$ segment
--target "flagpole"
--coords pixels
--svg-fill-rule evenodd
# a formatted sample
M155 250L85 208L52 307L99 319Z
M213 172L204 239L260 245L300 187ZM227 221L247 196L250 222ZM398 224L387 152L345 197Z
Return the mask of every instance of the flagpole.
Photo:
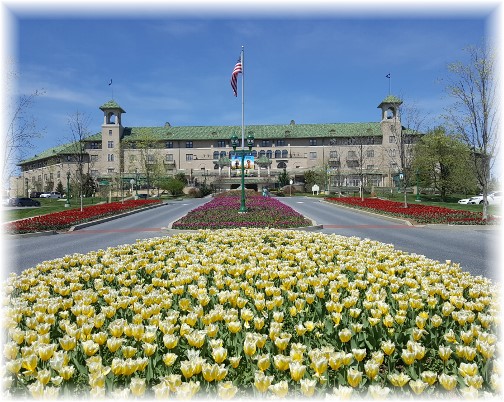
M241 56L242 74L242 81L241 79L242 87L242 92L241 90L242 96L242 151L244 151L245 147L245 139L244 132L245 134L244 115L244 46L242 46Z

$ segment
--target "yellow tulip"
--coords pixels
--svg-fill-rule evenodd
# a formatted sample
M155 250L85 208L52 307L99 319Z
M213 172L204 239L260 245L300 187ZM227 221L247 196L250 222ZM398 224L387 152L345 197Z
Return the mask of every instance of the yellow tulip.
M436 382L437 378L437 374L431 371L425 371L421 373L421 379L426 383L431 386Z
M75 371L75 367L73 366L63 366L58 372L61 377L65 380L69 380L73 375Z
M274 393L274 395L278 398L283 398L287 396L289 388L288 387L288 382L284 380L281 381L275 384L273 384L269 386L269 390Z
M392 373L387 376L387 377L391 383L393 385L397 387L402 387L406 385L410 380L410 377L404 373Z
M315 389L317 382L316 380L306 379L301 379L300 381L301 391L304 397L310 397L314 395Z
M359 362L363 360L366 356L366 349L352 349L352 353L356 361L357 360Z
M425 390L428 385L428 384L420 379L418 379L414 381L413 380L409 381L409 385L410 387L416 395L420 395Z
M138 397L142 396L145 392L146 388L146 382L144 378L139 378L135 377L131 379L131 381L129 387L131 391L131 392L134 396Z
M18 354L19 350L19 348L17 344L13 342L9 342L4 345L4 355L7 359L12 360L16 358Z
M478 372L478 367L476 363L467 363L461 362L459 368L458 366L458 371L461 376L464 377L473 376L477 374Z
M403 349L401 354L401 358L405 364L410 365L414 363L415 359L415 353L406 349Z
M341 330L338 333L340 341L344 343L349 342L352 336L352 332L347 328L345 328Z
M239 332L242 328L241 323L238 321L232 321L226 324L229 330L231 333L235 333Z
M367 377L371 380L375 380L373 379L378 375L380 366L379 364L372 360L368 360L364 365L365 373Z
M219 398L226 400L231 399L235 396L238 391L238 389L231 381L227 381L225 382L219 382L217 386L217 394Z
M14 374L20 373L19 372L22 366L22 360L21 358L17 358L19 359L7 361L6 363L6 367L8 371Z
M51 371L46 369L42 370L39 370L37 373L37 377L36 375L37 380L45 386L51 379Z
M362 372L359 371L353 368L349 368L347 372L347 381L350 386L354 388L358 386L360 383L362 379Z
M123 357L126 359L131 358L137 353L137 349L135 347L129 346L123 346L121 350L122 350Z
M450 391L454 389L456 387L457 383L457 377L455 376L442 373L438 378L439 383L442 385L445 390Z
M275 368L280 371L285 371L289 369L289 364L291 360L291 358L287 356L281 355L276 355L273 357Z
M108 348L110 352L114 353L115 352L121 347L124 340L123 338L109 337L111 338L108 338L106 343Z
M257 364L259 369L264 372L264 371L268 369L270 365L270 359L269 354L264 354L266 355L261 355L257 357Z
M293 361L289 363L289 365L290 375L293 380L297 382L298 381L303 377L306 371L306 366L297 361Z
M175 362L177 358L177 355L174 353L167 353L163 355L163 361L165 364L165 365L169 367L173 365Z
M267 391L272 382L274 378L273 376L267 376L261 371L256 371L254 377L254 385L259 392L264 393Z
M440 346L438 352L438 354L443 361L447 361L450 357L452 353L452 349L450 347Z
M212 350L212 356L215 362L218 364L222 363L227 357L227 349L226 349L222 347L219 347Z
M233 356L235 357L230 357L229 360L230 363L233 368L237 368L239 365L241 360L241 356Z
M384 353L389 356L395 351L395 344L389 340L385 340L387 341L382 341L380 346Z

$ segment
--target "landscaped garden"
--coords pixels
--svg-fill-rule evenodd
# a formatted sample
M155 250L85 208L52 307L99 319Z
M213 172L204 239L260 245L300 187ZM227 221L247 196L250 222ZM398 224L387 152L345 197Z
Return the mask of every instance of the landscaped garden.
M477 212L415 203L408 203L406 209L403 202L393 201L377 198L365 198L362 201L360 197L328 197L326 200L334 203L395 217L407 219L416 224L447 224L470 225L499 224L501 220L491 215L487 220L482 220L482 212Z
M231 191L218 194L209 202L192 211L172 225L172 229L209 229L243 227L250 227L291 228L311 225L311 222L289 207L274 198L268 197L263 197L254 191L248 190L246 196L246 202L247 214L239 213L240 205L240 198L239 191Z
M82 212L79 208L75 208L28 218L6 223L2 226L5 232L13 234L17 234L46 231L63 230L75 225L115 215L154 204L159 203L161 200L153 199L145 200L127 200L123 202L106 203L83 207Z
M173 397L181 400L193 397L302 397L409 397L418 395L425 398L496 397L501 381L496 347L499 330L499 301L496 286L488 279L471 276L449 261L440 262L394 250L393 246L365 239L309 232L249 228L245 229L205 230L140 241L136 243L47 261L18 275L11 274L5 286L7 299L4 314L7 338L3 351L6 371L4 391L17 397Z

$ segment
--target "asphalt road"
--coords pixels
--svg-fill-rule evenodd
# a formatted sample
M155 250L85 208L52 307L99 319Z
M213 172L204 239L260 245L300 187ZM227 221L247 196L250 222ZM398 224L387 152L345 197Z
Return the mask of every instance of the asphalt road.
M422 254L439 261L451 260L460 264L462 268L474 275L481 275L495 280L500 278L497 251L500 239L500 230L496 228L481 227L437 226L413 227L398 221L394 221L323 202L318 199L307 197L287 197L278 199L285 203L323 227L322 232L367 238L393 244L395 248L411 253ZM2 255L2 272L6 274L13 272L18 273L43 261L50 260L74 253L84 253L94 250L125 244L133 243L138 239L149 238L167 235L167 226L198 206L208 201L208 199L190 199L181 201L174 201L163 206L73 232L63 233L55 235L31 237L13 236L4 236Z

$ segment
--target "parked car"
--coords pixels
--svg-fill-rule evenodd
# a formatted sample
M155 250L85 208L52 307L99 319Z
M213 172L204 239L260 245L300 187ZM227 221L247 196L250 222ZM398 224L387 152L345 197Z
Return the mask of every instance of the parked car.
M40 198L40 196L44 193L42 192L31 192L30 194L30 198Z
M458 204L469 204L469 201L472 199L470 198L466 198L464 199L460 199L458 202Z
M34 200L30 198L23 197L21 198L14 198L10 199L10 205L13 206L17 206L21 207L26 206L40 206L40 202L36 200Z
M61 193L57 192L45 192L47 193L42 193L40 196L40 198L47 198L58 199L62 198L62 197Z
M138 194L138 199L146 199L150 196L148 194Z
M501 204L502 202L502 192L500 191L495 191L497 192L492 192L487 195L487 205L494 205ZM468 204L483 204L483 196L481 193L478 197L473 197L469 200Z

